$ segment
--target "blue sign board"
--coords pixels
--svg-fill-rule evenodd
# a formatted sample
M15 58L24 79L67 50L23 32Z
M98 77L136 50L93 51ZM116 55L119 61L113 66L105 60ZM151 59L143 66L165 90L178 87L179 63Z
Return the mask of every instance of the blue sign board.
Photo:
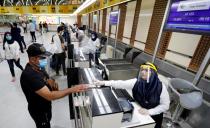
M170 12L168 16L168 18L166 22L165 29L170 29L180 31L188 31L194 33L206 33L210 34L210 0L173 0L172 4L171 5Z
M117 25L118 23L118 21L119 11L112 11L111 13L110 11L110 16L109 21L110 25Z

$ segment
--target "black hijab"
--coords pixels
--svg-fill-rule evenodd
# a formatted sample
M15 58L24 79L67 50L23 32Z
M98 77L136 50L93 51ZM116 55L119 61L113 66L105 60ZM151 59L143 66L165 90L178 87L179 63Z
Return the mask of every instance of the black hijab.
M151 82L147 83L147 81L142 79L143 78L139 78L135 84L132 90L133 96L136 101L144 108L149 109L153 108L159 105L160 101L160 97L162 90L162 84L159 79L157 74L156 71L155 71L151 69L151 75L149 81Z
M15 43L14 42L13 36L11 40L7 40L6 37L9 33L10 36L12 36L10 32L5 32L4 37L4 42L7 42L9 44Z
M92 41L95 41L98 37L96 32L92 32L91 37ZM92 35L94 35L94 38L92 38Z

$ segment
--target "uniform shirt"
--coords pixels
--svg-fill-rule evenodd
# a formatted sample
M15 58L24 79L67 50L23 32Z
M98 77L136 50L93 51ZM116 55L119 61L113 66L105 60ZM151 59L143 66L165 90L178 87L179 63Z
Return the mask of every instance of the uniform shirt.
M30 32L35 32L36 28L35 24L33 23L29 23L29 26L28 27Z
M22 27L25 28L26 27L26 23L22 23Z
M12 59L18 59L20 57L19 53L20 55L20 50L19 52L20 47L18 43L16 42L18 41L14 41L14 43L10 44L9 45L6 41L4 45L5 49L5 59L9 60Z
M84 49L86 53L90 53L94 54L96 51L97 47L101 46L100 45L99 39L98 38L94 41L90 38L86 46L83 47L83 49ZM82 49L82 51L83 51L83 50Z
M160 97L160 104L154 108L148 110L150 115L157 115L162 113L168 110L169 109L170 101L168 92L166 87L162 82L162 91ZM124 80L120 80L112 81L114 80L109 81L105 81L105 85L107 86L111 86L116 88L120 88L129 89L131 90L134 86L137 80L137 78L133 78L135 79Z
M53 43L55 44L54 47L56 47L55 53L57 54L62 53L64 52L63 47L62 49L61 43L64 43L63 39L62 38L62 37L57 34L53 36Z
M26 97L28 104L28 106L32 109L43 111L45 111L51 109L51 101L49 101L45 99L36 93L36 92L45 86L47 86L45 80L45 78L49 76L47 76L42 72L38 72L34 70L30 64L27 64L24 70L21 75L20 80L21 86L24 93Z

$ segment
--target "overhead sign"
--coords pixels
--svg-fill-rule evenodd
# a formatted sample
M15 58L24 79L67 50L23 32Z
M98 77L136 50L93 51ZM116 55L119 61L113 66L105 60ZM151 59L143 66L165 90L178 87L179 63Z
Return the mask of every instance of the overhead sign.
M111 13L110 11L110 16L109 21L110 25L117 25L118 23L118 21L119 11L112 11Z
M188 31L192 33L210 33L210 0L198 0L194 1L190 0L186 1L187 0L176 1L174 0L171 5L170 12L168 16L167 23L166 21L165 29L187 32Z
M80 5L59 5L53 6L55 5L51 5L49 6L21 6L5 7L0 7L0 14L16 13L19 14L30 14L28 13L35 14L44 14L42 13L49 14L54 14L52 13L61 14L70 14L74 12L79 6Z

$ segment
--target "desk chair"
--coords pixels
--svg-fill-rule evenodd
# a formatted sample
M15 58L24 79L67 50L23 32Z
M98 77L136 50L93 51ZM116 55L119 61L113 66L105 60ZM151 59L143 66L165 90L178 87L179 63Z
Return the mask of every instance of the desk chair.
M201 90L197 87L195 86L191 83L183 79L177 78L173 78L169 80L169 87L176 96L178 96L178 105L177 105L175 110L171 118L169 123L167 123L167 126L170 128L172 127L173 128L175 124L181 125L178 122L178 120L184 109L192 110L197 108L201 105L203 100L202 99L203 94Z

